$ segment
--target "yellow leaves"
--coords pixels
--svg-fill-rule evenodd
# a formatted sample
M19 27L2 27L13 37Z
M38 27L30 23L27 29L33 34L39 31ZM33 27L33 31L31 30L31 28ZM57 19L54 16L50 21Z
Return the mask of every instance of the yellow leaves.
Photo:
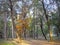
M31 18L27 18L26 21L26 22L31 23L32 19Z
M24 24L24 26L27 30L29 27L29 25L28 24Z
M19 29L17 30L24 28L22 26L18 25L16 25L16 29Z
M18 20L16 21L20 24L27 24L29 22L26 20Z
M17 20L18 23L23 23L23 20Z
M19 30L23 30L24 26L26 29L30 29L31 18L25 18L27 19L22 20L24 19L17 20L17 24L19 25L16 25L16 29Z

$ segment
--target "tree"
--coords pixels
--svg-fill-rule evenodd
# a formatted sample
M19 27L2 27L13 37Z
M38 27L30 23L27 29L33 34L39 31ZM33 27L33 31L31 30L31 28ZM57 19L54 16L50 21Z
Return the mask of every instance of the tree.
M50 28L50 24L47 12L46 11L44 3L44 0L42 0L42 3L44 12L47 22L49 33L50 40L52 40L51 32Z
M15 23L14 20L13 9L13 5L12 0L9 0L9 2L11 13L12 25L13 29L12 30L12 38L14 38L13 32L16 31Z
M59 0L55 0L55 1L57 5L58 15L59 15L58 18L58 23L57 27L58 29L58 33L60 33L60 19L59 21L60 17L60 12L59 14L60 10L60 8L59 4L60 6L59 2L60 2Z

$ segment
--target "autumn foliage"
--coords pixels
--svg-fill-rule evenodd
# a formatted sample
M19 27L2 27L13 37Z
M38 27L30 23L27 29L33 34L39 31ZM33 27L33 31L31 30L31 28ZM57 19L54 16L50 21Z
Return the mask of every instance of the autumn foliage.
M29 27L29 19L24 19L26 20L17 20L16 29L19 30L23 30L23 27L26 27L24 28L29 29L30 25Z

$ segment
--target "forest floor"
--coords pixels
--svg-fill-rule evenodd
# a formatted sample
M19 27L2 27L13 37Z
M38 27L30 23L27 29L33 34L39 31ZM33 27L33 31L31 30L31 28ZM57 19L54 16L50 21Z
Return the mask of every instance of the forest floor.
M49 42L46 40L36 40L31 39L27 40L21 40L21 43L15 42L17 41L11 41L17 45L60 45L60 41L53 41Z
M19 43L15 41L17 39L13 40L7 40L9 41L0 40L0 45L60 45L60 42L58 41L49 42L45 40L21 40L21 42Z
M5 39L0 39L0 45L16 45L10 41L4 40Z

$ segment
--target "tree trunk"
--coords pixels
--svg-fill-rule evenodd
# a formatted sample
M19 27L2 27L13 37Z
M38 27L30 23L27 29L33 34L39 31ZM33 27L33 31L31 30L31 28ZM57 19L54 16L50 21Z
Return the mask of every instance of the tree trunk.
M42 17L43 19L42 15L40 19L41 22L40 27L41 27L41 31L45 39L47 40L47 39L44 33L43 28L43 24Z
M10 5L11 13L12 25L12 38L14 38L14 31L16 31L14 20L13 9L13 7L12 0L9 0Z
M44 7L44 2L43 1L45 0L42 0L42 3L44 12L47 22L48 29L49 33L50 40L52 40L52 38L50 34L51 34L50 31L50 26L49 22L48 15L46 12L45 5Z
M7 31L7 13L5 11L4 16L4 39L7 39L7 33L6 35Z
M13 23L12 26L12 38L14 38L14 32Z

